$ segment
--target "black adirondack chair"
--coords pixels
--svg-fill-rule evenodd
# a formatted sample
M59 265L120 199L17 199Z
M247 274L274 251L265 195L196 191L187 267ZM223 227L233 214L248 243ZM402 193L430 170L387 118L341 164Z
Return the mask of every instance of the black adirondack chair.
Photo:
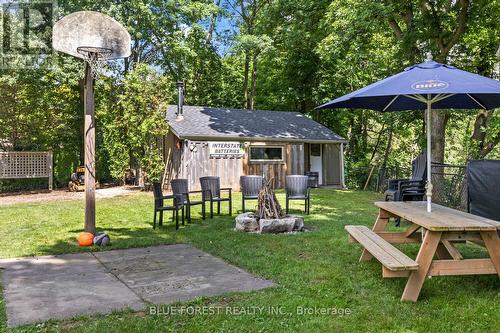
M162 191L162 187L160 183L153 183L154 205L154 222L153 227L155 230L156 226L157 214L159 211L159 226L162 226L163 222L163 211L172 211L175 218L176 228L177 230L179 227L179 210L181 210L182 217L182 223L184 226L184 206L181 199L178 195L168 195L164 196ZM165 206L163 201L172 199L172 206Z
M186 218L189 224L191 220L191 206L200 205L202 206L202 219L205 219L205 202L202 200L193 200L190 198L190 194L200 193L203 191L189 191L188 186L188 179L175 179L171 181L172 191L174 195L179 195L183 204L186 208Z
M500 221L500 160L470 160L467 164L467 182L468 204L467 206L469 213L491 219ZM498 232L500 238L500 229Z
M424 200L426 189L425 190L426 180L426 154L422 152L412 163L412 179L392 179L388 180L388 188L385 193L385 197L386 201L420 201Z
M286 177L286 186L286 214L288 214L289 208L289 200L304 200L305 209L304 210L306 214L309 214L310 208L310 189L308 185L309 183L309 177L301 175L290 175Z
M242 211L245 212L245 200L254 200L258 199L258 195L264 184L264 179L262 176L252 175L247 176L240 176L240 185L242 196Z
M200 182L202 190L202 198L203 202L210 201L210 218L213 218L213 203L216 202L217 204L217 214L220 215L220 203L224 201L228 201L229 205L229 215L232 215L232 188L220 188L220 178L215 176L207 176L205 177L200 177ZM228 197L221 197L221 191L228 191Z

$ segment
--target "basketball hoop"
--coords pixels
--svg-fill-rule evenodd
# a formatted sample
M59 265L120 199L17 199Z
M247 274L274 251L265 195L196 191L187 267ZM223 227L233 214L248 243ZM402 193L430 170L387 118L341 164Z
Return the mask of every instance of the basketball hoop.
M96 181L95 176L96 172L95 145L95 112L94 79L100 75L105 61L126 58L131 55L131 38L129 33L122 25L112 18L102 13L91 11L79 11L65 16L55 23L52 30L52 46L56 50L86 61L85 77L83 89L84 119L84 150L85 178L85 220L84 225L85 231L95 234L95 189Z
M101 73L104 64L109 58L113 51L113 50L109 48L102 47L80 46L82 47L77 47L77 52L82 55L83 59L88 63L91 68L92 78L97 79Z

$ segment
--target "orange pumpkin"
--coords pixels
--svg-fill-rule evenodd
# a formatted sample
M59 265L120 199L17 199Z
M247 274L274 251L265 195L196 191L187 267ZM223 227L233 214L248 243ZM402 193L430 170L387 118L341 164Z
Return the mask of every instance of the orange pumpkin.
M89 246L93 245L93 240L94 236L92 233L86 232L84 232L79 235L77 241L78 239L79 246Z

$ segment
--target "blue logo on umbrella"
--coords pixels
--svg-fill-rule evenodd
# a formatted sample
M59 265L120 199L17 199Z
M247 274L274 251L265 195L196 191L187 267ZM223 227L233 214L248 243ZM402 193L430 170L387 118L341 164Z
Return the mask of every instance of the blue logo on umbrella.
M411 88L415 90L423 91L434 90L438 90L447 88L449 85L448 83L443 81L437 80L428 80L424 81L420 81L413 84L412 84Z

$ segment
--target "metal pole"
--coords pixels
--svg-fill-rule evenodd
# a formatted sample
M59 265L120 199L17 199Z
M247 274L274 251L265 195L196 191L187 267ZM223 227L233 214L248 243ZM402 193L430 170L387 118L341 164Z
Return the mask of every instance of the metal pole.
M178 100L177 109L176 120L179 121L183 120L184 118L183 114L184 98L184 83L183 81L179 81L178 83L177 81L178 93Z
M427 206L427 212L431 212L432 192L431 169L431 119L432 103L431 96L429 93L427 96L426 125L427 143L427 182L426 186Z
M91 70L91 67L86 61L85 66L84 106L85 117L84 138L84 153L85 175L85 231L95 234L95 121L94 86L94 81Z

